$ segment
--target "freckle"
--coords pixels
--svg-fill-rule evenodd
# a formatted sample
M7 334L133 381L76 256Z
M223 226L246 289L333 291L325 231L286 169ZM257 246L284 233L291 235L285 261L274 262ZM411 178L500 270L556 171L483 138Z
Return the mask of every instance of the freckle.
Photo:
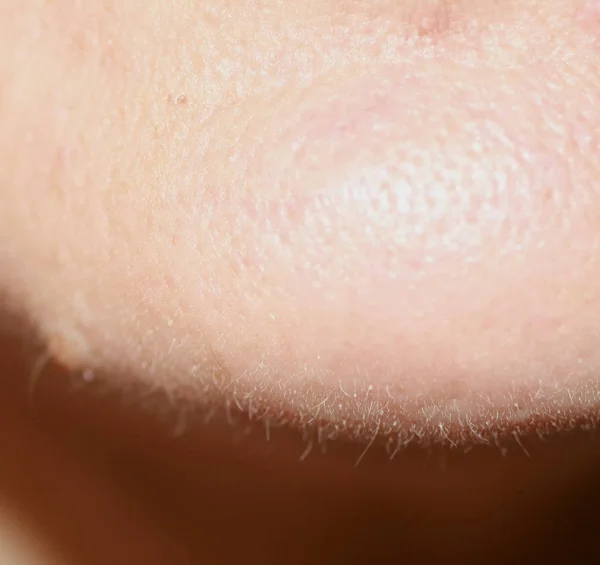
M187 105L188 101L188 99L186 95L184 94L180 94L174 98L174 103L177 105Z

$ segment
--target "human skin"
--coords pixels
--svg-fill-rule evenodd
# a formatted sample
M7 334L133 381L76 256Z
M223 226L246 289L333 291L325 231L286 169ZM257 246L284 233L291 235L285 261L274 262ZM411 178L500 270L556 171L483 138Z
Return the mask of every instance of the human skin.
M396 3L226 3L162 5L58 2L46 5L2 3L4 45L1 147L3 156L2 269L6 300L29 320L50 356L74 370L108 370L204 403L234 402L269 419L320 423L328 432L427 441L466 441L540 420L578 419L597 408L599 355L598 288L599 140L598 14L594 2L408 3L399 10Z
M599 333L600 98L598 6L592 1L412 2L210 2L37 3L0 1L0 192L0 296L25 339L41 344L41 360L51 359L76 374L94 375L131 397L158 389L171 407L234 408L269 427L282 422L319 441L339 437L384 444L392 454L406 445L498 443L527 433L594 425L598 407Z

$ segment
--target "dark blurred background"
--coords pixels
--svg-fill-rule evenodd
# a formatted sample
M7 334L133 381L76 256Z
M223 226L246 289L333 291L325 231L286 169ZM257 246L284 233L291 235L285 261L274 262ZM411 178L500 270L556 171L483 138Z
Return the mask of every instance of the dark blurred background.
M131 388L124 394L106 385L106 376L66 373L14 338L0 338L0 502L36 535L44 538L68 565L216 563L220 564L287 563L600 563L600 443L595 430L571 432L553 438L523 437L523 446L508 443L503 453L497 446L466 450L405 450L391 460L383 448L373 447L355 468L355 464L364 447L339 442L309 447L309 440L297 431L249 422L243 414L222 410L208 414L183 405L170 404L157 394ZM32 384L31 375L36 363L41 370ZM123 377L111 376L112 383Z

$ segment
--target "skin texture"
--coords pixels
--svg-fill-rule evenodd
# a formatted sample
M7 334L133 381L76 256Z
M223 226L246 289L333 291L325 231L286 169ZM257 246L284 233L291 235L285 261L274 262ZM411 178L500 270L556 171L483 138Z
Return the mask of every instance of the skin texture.
M389 486L393 506L410 500L423 532L440 499L427 494L440 479L435 472L424 477L402 457L401 488L397 486L398 467L368 466L363 479L339 469L415 449L489 444L497 459L504 451L535 452L528 438L595 427L598 411L599 325L600 126L599 21L597 3L583 0L343 2L186 2L0 2L0 304L7 317L2 326L39 346L40 354L29 356L31 370L10 370L35 396L48 374L41 369L52 362L81 383L92 379L125 398L134 414L179 414L167 427L186 431L215 416L222 426L190 434L201 447L227 436L228 421L260 421L261 438L270 438L279 423L299 432L272 450L294 452L271 462L281 484L302 485L314 505L306 520L320 516L317 493L338 486L332 505L375 488L378 504ZM133 439L119 443L122 430L109 427L118 401L58 418L60 434L88 428L161 475L193 508L211 499L211 489L199 490L187 450L147 448L161 434L147 423L123 425ZM474 517L533 486L546 465L539 465L512 482L491 480L463 516ZM314 482L293 466L334 439L359 441L353 452L314 467ZM104 468L94 471L74 463L58 476L100 476L87 491L114 492L127 501L129 484ZM474 476L461 468L434 493L456 510ZM575 463L572 477L555 477L539 492L538 502L585 474ZM66 461L87 460L88 452L78 446L62 456ZM147 531L161 531L163 517L149 513ZM170 508L163 513L183 516L181 524L198 523L183 510ZM227 464L214 454L221 468L240 469L240 457ZM256 506L249 486L235 493ZM592 468L591 456L582 456L582 468ZM272 523L284 509L273 504ZM34 432L27 443L45 445ZM502 516L520 515L518 504ZM55 412L69 412L64 399ZM289 508L303 508L300 495ZM441 512L438 526L452 517Z
M321 3L306 10L270 3L158 6L142 12L136 3L79 5L61 2L38 9L2 4L14 56L4 63L2 150L9 167L3 171L5 241L1 262L7 274L6 291L32 321L50 355L72 370L108 369L205 403L227 400L276 420L319 422L332 433L417 437L423 441L464 441L544 420L588 418L597 405L598 336L598 126L597 22L589 2L506 2L485 4L425 2L396 11L395 4Z

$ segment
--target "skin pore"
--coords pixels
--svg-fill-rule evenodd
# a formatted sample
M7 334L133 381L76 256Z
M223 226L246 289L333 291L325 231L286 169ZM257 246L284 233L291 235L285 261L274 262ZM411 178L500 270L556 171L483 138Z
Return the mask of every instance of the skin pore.
M420 499L435 481L429 473L412 499L408 492L418 476L404 450L491 445L496 458L506 446L532 437L595 427L599 401L600 217L600 18L593 0L385 1L213 2L19 2L0 0L0 304L12 321L2 324L40 345L42 358L83 382L91 378L127 398L133 412L192 412L186 431L216 414L225 426L189 432L203 446L216 444L231 418L260 421L261 434L291 434L272 451L296 455L273 455L282 483L301 484L307 493L339 486L335 504L343 504L353 492L394 490L393 501L408 496L421 516L437 507ZM165 446L148 449L160 434L140 414L139 434L110 428L111 403L77 398L96 407L77 411L63 397L51 418L58 428L93 429L120 453L138 453L150 469L160 468L179 494L196 489L189 452ZM334 455L299 472L298 459L335 439L360 444L340 466ZM540 498L586 472L591 456L572 457L574 470L539 488ZM476 473L460 463L445 487L465 495ZM394 485L398 467L365 463L372 447L375 459L401 454L407 486ZM502 502L493 493L473 505L469 516ZM542 464L514 483L532 487ZM230 470L243 463L234 455L214 459ZM102 489L124 484L105 471ZM37 391L46 381L34 371L31 390ZM544 462L564 460L553 447ZM191 500L211 500L209 488Z

